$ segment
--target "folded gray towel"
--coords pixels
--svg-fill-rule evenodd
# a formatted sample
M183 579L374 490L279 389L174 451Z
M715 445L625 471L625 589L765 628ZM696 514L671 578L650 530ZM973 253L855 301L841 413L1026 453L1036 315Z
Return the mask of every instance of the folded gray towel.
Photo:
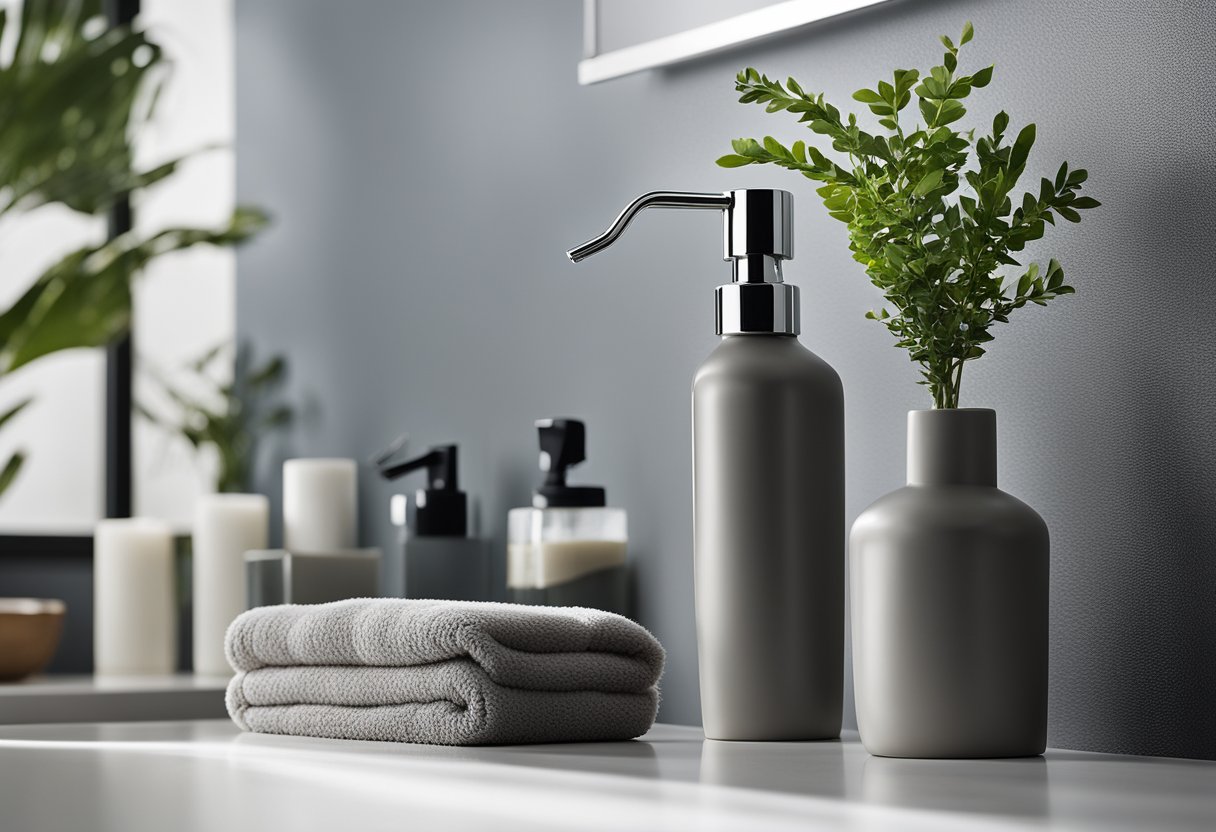
M511 604L390 599L355 599L319 605L290 605L256 608L240 615L229 628L226 641L227 657L237 673L227 689L228 712L241 729L259 732L355 739L466 745L631 739L648 731L655 718L664 653L656 639L640 625L612 613L580 608L531 607Z

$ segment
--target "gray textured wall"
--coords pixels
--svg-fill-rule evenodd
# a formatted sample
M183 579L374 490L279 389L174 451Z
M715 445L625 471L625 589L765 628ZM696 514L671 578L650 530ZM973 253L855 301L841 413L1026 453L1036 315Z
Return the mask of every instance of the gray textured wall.
M732 73L745 63L796 77L840 102L896 65L924 67L941 56L935 36L974 20L978 34L964 65L996 62L996 81L973 99L975 123L986 124L1000 107L1040 128L1031 174L1051 173L1062 159L1090 168L1092 192L1106 203L1083 224L1055 232L1036 253L1060 257L1078 290L1076 297L1020 313L965 378L964 404L999 409L1001 485L1041 511L1053 534L1051 742L1062 747L1216 758L1216 437L1210 427L1216 396L1216 339L1207 302L1216 252L1214 119L1209 80L1216 75L1216 5L1203 2L898 2L764 46L586 89L574 83L581 42L580 4L569 2L319 3L243 0L237 8L239 195L273 209L277 225L239 257L239 330L262 350L290 355L294 393L319 401L318 413L295 430L284 453L365 456L406 427L419 442L461 441L463 480L478 499L482 528L502 546L507 508L526 503L535 475L533 418L564 413L588 419L590 459L579 477L608 486L611 500L629 509L641 618L670 650L662 719L689 724L698 720L690 549L689 386L694 369L714 345L711 289L726 278L716 221L705 213L645 215L616 249L575 268L562 251L600 229L630 197L651 188L786 187L798 198L798 256L786 273L803 287L804 342L838 368L848 395L848 517L902 482L905 410L927 405L913 369L882 328L861 318L877 297L846 250L844 228L826 217L807 181L774 169L719 170L712 163L733 136L770 132L795 137L792 120L735 104ZM368 542L389 546L388 487L364 473L361 525ZM278 474L267 465L260 482L275 494Z

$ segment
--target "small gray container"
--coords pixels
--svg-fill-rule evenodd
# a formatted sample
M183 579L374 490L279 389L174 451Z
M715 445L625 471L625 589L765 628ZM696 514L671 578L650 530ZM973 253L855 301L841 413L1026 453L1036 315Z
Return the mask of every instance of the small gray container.
M391 597L470 601L485 601L492 599L490 548L488 542L477 538L458 536L420 536L410 533L407 524L407 496L394 494L391 503L392 520L398 529L398 549L385 560L383 595Z
M353 598L377 596L381 553L379 549L368 548L334 553L295 553L284 550L249 551L245 555L247 602L248 608L281 604L314 604Z

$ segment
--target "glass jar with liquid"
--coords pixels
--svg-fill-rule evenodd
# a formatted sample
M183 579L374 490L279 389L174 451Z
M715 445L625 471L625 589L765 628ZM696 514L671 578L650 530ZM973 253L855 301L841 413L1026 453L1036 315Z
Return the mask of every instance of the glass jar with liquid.
M508 513L507 586L509 599L517 603L556 606L581 606L629 615L629 581L627 551L627 517L624 509L607 507L605 489L593 486L567 486L565 469L585 459L585 427L581 421L570 419L548 419L537 422L541 448L541 469L547 477L534 494L533 506L513 509Z

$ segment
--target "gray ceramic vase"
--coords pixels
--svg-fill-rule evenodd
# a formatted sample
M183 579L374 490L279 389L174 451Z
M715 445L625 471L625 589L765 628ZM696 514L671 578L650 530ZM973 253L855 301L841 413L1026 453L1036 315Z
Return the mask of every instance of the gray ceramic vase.
M857 719L862 742L871 754L890 757L957 758L1033 756L1042 753L1046 745L1049 536L1045 523L1032 508L996 488L996 412L986 409L910 411L908 422L908 485L878 500L857 518L850 535L851 616Z

